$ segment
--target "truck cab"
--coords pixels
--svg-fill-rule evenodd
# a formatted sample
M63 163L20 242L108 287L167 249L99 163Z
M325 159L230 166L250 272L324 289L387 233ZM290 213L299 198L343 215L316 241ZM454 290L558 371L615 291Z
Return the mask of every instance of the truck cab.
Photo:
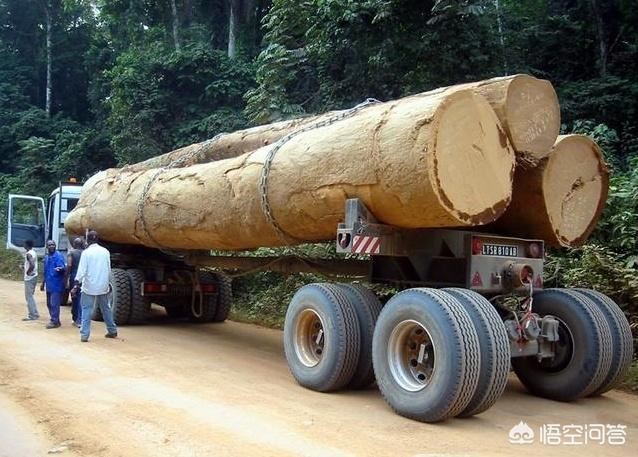
M10 194L8 204L7 239L6 248L22 253L24 241L29 239L33 241L35 251L40 258L44 255L46 241L51 240L55 241L59 251L65 254L70 244L64 226L64 222L68 214L77 204L80 197L82 185L73 180L62 182L51 193L47 201L40 197L27 195Z

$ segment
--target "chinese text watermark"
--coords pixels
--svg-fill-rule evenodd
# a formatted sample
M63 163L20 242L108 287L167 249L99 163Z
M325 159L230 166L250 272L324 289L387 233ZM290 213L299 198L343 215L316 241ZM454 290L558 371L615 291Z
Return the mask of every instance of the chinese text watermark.
M558 424L554 423L541 425L538 430L538 434L525 422L521 421L509 430L509 442L513 444L533 444L538 436L539 444L550 445L586 445L590 444L605 445L624 445L626 442L627 426L622 424Z

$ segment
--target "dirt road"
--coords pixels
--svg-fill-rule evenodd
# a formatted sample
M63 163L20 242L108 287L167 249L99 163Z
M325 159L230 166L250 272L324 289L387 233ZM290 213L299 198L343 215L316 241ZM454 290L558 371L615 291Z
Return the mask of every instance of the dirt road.
M316 393L297 386L286 368L280 332L232 322L199 326L166 321L159 311L152 325L121 328L119 340L103 339L104 324L94 322L90 344L80 343L77 330L70 325L69 308L63 308L63 328L45 331L45 321L21 323L24 312L22 283L0 280L0 457L41 456L52 450L62 455L91 456L339 456L354 455L377 456L486 456L519 454L635 456L638 449L638 397L618 392L568 405L540 399L527 395L513 378L503 398L489 411L472 419L456 419L437 425L421 424L398 416L389 409L376 389L332 394ZM594 444L553 446L540 443L539 428L544 424L621 424L626 426L626 444L617 446ZM509 430L523 420L537 433L533 444L509 444ZM42 295L37 296L41 315L47 315Z

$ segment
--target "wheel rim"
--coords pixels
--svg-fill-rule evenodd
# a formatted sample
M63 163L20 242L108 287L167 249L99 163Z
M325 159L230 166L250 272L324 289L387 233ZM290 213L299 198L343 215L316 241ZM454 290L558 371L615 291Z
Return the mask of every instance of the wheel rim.
M397 383L405 390L414 392L424 389L429 383L434 375L436 354L435 348L431 336L425 327L415 320L405 320L396 325L390 336L387 355L390 372Z
M325 336L325 326L323 321L317 312L311 309L307 308L300 313L295 330L295 350L298 358L306 367L313 367L319 364L322 358L324 352Z
M551 372L558 372L566 368L572 362L574 355L574 339L570 329L564 321L557 317L553 316L559 323L558 331L559 339L554 345L555 353L554 357L543 359L540 362L541 367L546 371Z

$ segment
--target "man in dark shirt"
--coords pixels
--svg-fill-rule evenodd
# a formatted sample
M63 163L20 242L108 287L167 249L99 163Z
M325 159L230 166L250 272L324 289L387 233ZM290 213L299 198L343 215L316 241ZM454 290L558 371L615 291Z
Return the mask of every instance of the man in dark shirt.
M44 260L44 279L41 285L41 290L45 290L46 286L47 305L50 315L50 321L46 326L47 329L57 328L61 325L59 316L61 302L65 289L64 279L66 267L64 257L56 248L56 244L52 239L47 242L47 253Z
M67 262L68 282L67 286L70 291L73 288L78 267L84 246L84 242L83 239L78 237L73 240L72 245L73 249L68 252L67 257ZM80 294L75 294L71 293L72 305L72 310L71 308L73 324L79 329L81 322Z

